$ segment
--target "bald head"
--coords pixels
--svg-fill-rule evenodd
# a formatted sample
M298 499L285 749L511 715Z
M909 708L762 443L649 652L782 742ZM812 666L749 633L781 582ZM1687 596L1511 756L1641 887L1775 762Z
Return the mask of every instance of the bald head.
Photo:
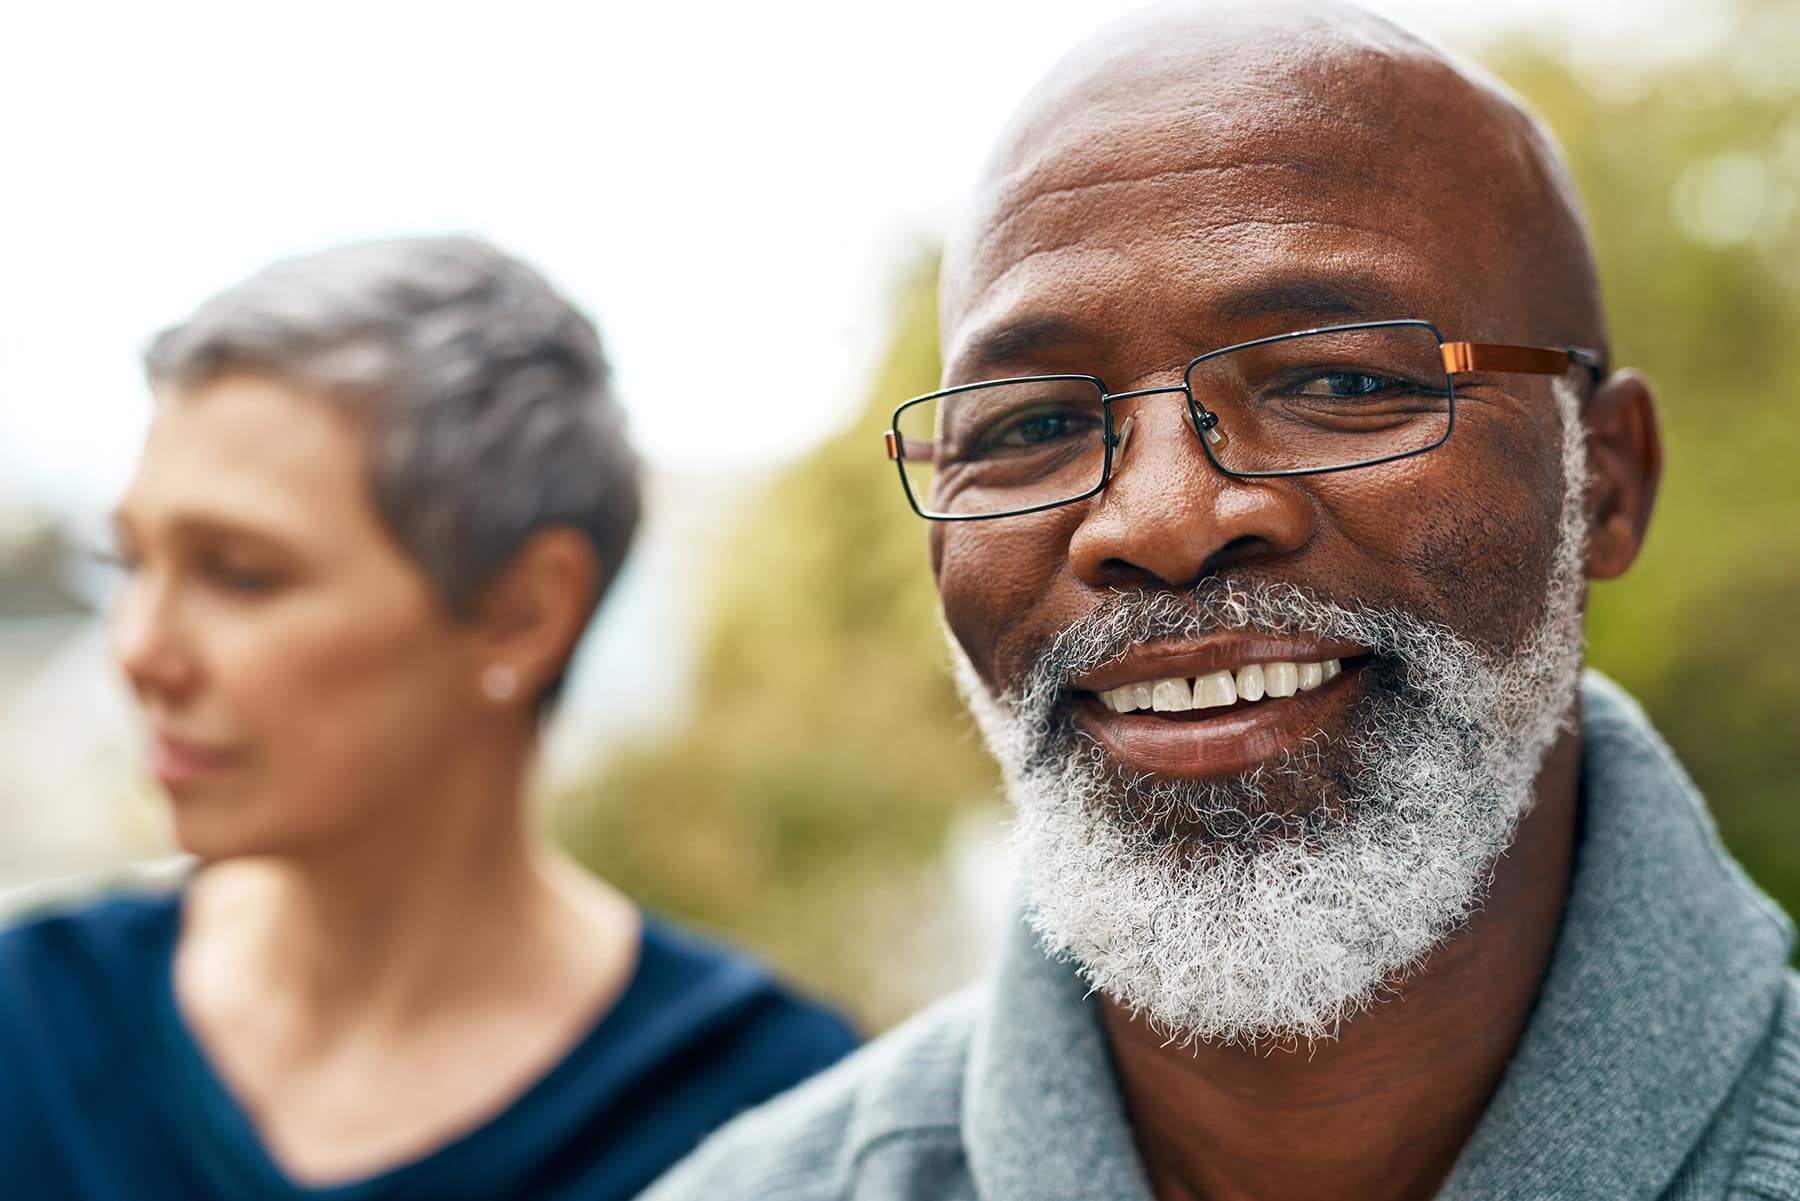
M994 308L1022 263L1096 244L1121 257L1153 244L1165 267L1208 279L1244 272L1279 249L1356 277L1382 263L1397 295L1371 298L1374 309L1409 299L1408 277L1454 279L1465 302L1447 311L1372 314L1432 318L1451 336L1604 346L1605 333L1596 274L1573 187L1551 136L1508 90L1476 69L1364 9L1327 0L1286 3L1182 2L1154 6L1109 27L1066 56L1029 96L999 141L944 259L943 318L950 353L984 308Z

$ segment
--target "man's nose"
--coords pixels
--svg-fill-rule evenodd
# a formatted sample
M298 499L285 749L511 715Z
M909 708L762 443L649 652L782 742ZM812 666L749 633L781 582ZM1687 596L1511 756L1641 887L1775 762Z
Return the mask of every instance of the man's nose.
M195 662L179 629L170 588L151 577L140 575L127 580L114 600L108 618L110 644L114 658L139 700L177 701L193 690L198 674Z
M1113 468L1106 487L1088 506L1070 541L1070 560L1078 578L1097 587L1186 587L1225 567L1293 553L1306 544L1314 532L1313 508L1303 489L1284 479L1244 479L1225 475L1208 459L1181 393L1143 396L1115 406L1115 426L1122 432L1123 447L1115 447Z

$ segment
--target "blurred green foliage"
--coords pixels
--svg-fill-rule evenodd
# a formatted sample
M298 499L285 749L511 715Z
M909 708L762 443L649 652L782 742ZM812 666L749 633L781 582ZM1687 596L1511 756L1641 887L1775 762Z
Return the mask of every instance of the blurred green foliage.
M899 289L893 340L856 422L782 475L736 523L714 597L687 722L616 757L553 808L558 834L584 862L652 905L750 945L881 1026L921 999L897 980L933 980L931 940L907 936L931 921L943 877L932 875L958 811L992 802L997 778L948 684L921 523L909 515L877 444L896 400L934 387L938 373L932 272L919 269ZM1710 798L1732 849L1790 911L1800 912L1800 655L1788 626L1800 613L1800 92L1800 3L1772 0L1741 7L1748 29L1714 57L1651 69L1575 67L1542 46L1509 46L1488 61L1540 111L1564 142L1591 218L1614 331L1616 363L1646 370L1661 399L1668 464L1658 513L1642 560L1622 582L1597 586L1591 599L1590 659L1638 695Z
M935 388L938 374L934 269L921 266L899 288L893 338L858 419L773 482L727 538L686 723L668 736L611 758L593 783L555 801L552 811L556 833L578 858L649 905L748 944L879 1027L901 1016L940 983L930 940L918 938L942 883L935 872L955 812L994 800L998 777L950 686L926 556L925 525L908 514L880 441L894 400Z
M1614 361L1646 372L1658 394L1667 463L1658 508L1642 558L1622 580L1594 587L1589 610L1590 660L1637 695L1707 796L1733 853L1790 912L1800 914L1800 650L1791 625L1800 615L1800 221L1800 2L1775 0L1739 6L1740 28L1718 55L1640 75L1596 80L1539 51L1518 47L1492 57L1491 64L1543 114L1566 148L1590 218L1614 337Z

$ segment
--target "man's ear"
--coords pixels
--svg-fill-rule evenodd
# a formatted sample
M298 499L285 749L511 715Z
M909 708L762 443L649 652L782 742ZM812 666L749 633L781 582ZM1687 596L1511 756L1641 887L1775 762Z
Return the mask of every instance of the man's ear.
M1591 579L1613 579L1625 573L1641 549L1654 504L1662 470L1662 450L1653 397L1648 381L1635 370L1618 371L1600 385L1580 412L1586 433L1589 480L1586 496L1588 536L1584 558L1585 575Z
M555 527L535 533L476 600L472 617L483 667L499 665L516 673L516 693L527 702L537 697L549 683L561 675L593 610L602 568L591 541L571 527Z

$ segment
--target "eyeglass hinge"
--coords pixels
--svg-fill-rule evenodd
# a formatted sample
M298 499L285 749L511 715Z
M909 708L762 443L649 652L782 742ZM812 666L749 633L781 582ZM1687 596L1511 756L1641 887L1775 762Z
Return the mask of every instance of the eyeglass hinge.
M1446 372L1450 374L1466 373L1475 370L1475 349L1472 343L1464 342L1442 343L1441 352Z
M884 441L887 457L891 460L897 460L901 458L900 441L895 430L884 431Z

